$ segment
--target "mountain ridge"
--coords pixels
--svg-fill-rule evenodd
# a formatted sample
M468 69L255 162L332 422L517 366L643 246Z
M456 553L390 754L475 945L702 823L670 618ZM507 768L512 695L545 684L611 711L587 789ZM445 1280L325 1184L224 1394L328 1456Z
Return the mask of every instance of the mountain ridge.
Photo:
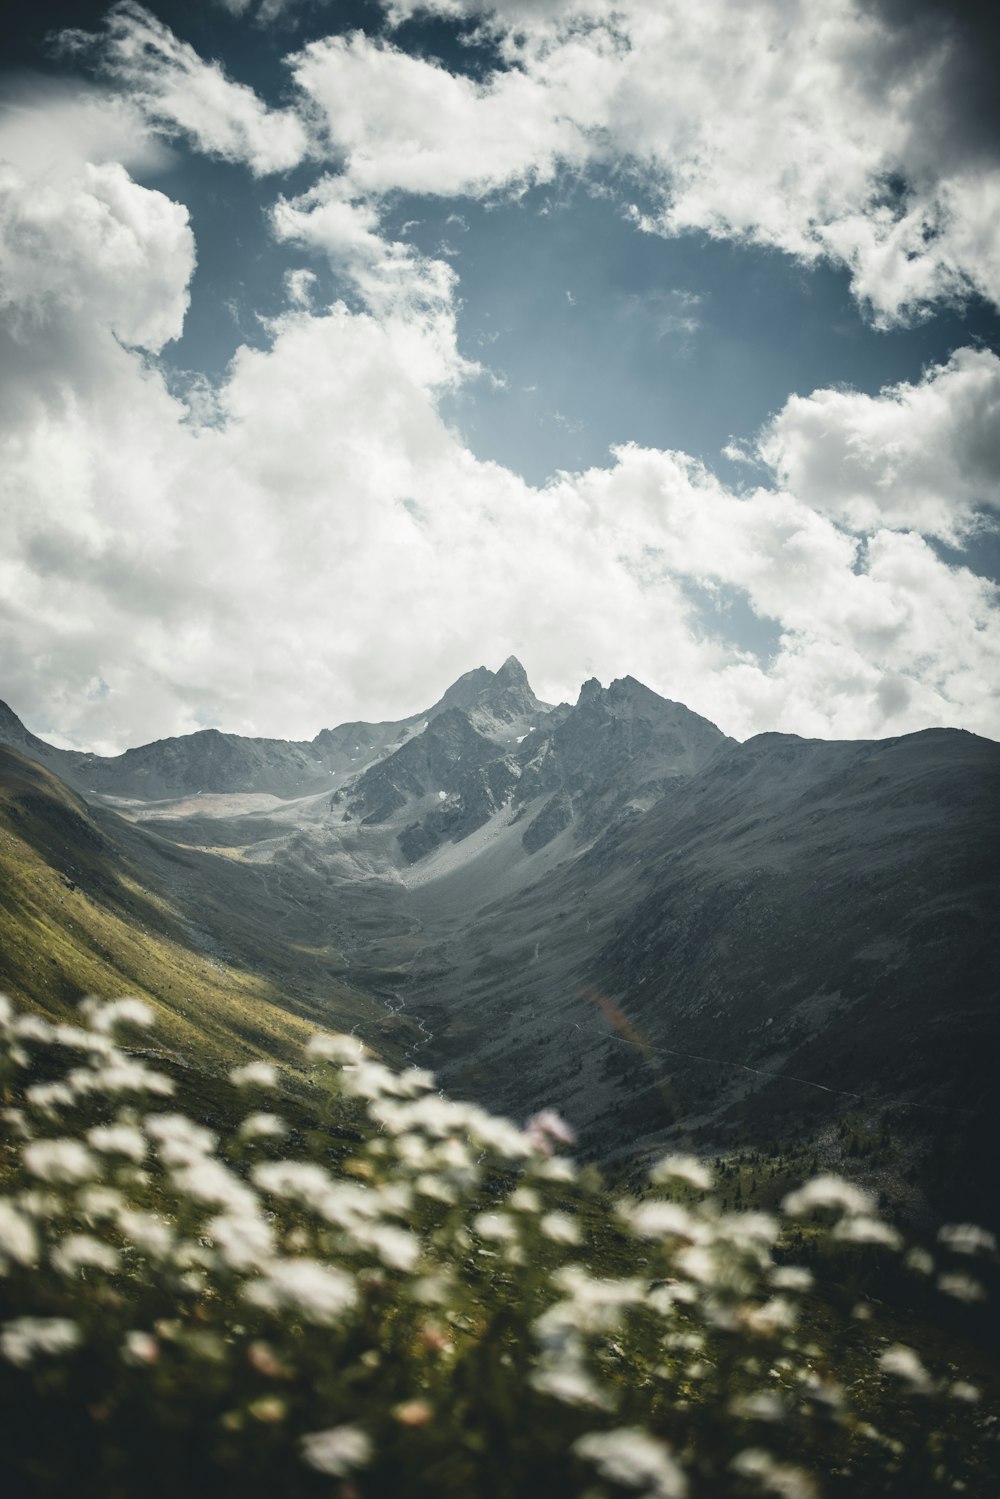
M227 900L253 910L259 953L280 952L294 1005L322 1006L315 983L298 987L296 964L350 979L374 1007L361 1034L439 1069L448 1087L516 1115L550 1103L570 1116L590 1153L654 1152L672 1141L724 1149L731 1141L827 1125L853 1106L895 1118L908 1149L931 1150L919 1122L948 1117L949 1139L980 1164L984 1140L1000 1145L1000 1110L992 1096L990 1059L999 1049L994 915L1000 878L1000 745L966 731L936 728L881 740L829 741L771 732L737 743L699 715L628 677L584 683L575 704L541 704L515 657L494 673L481 666L459 678L425 714L379 725L347 724L319 732L329 770L296 791L301 765L284 741L249 741L207 730L181 744L184 774L160 767L159 789L189 780L207 747L222 790L142 797L127 754L110 763L104 792L83 788L94 817L126 816L138 862L168 848L202 860L224 894L212 918L225 927ZM68 765L78 789L94 769L85 756L44 746L9 713L0 713L0 733ZM287 794L247 790L246 745L255 746ZM145 747L163 761L173 744ZM342 1002L329 988L329 1020ZM947 1167L960 1180L959 1155Z

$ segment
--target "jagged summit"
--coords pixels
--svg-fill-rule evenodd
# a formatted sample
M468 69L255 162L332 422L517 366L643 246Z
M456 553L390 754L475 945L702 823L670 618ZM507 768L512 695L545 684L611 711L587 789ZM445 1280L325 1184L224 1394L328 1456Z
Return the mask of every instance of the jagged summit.
M516 656L512 654L505 661L495 675L494 680L495 685L506 687L515 686L529 688L529 682L525 669Z
M480 666L462 675L446 691L425 717L430 719L447 710L457 708L473 713L486 714L503 723L512 723L515 719L530 718L546 711L548 706L535 696L523 665L516 656L510 655L496 672Z

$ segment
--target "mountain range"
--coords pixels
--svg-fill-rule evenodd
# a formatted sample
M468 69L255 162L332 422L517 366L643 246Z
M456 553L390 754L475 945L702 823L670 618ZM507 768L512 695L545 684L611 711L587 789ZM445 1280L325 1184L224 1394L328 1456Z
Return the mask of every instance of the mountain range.
M449 1088L518 1115L552 1104L580 1130L584 1151L612 1160L648 1156L671 1140L715 1150L808 1133L823 1141L848 1119L899 1139L897 1174L902 1180L916 1154L939 1158L938 1177L969 1183L998 1139L997 887L1000 874L1000 744L958 730L936 729L878 741L819 741L768 732L739 744L701 716L630 679L584 683L575 705L541 703L516 658L465 673L428 711L389 723L343 723L301 743L201 731L102 757L48 746L0 704L0 816L9 849L30 845L35 879L59 883L33 961L25 911L8 887L3 984L42 1009L59 1010L82 988L140 988L171 1014L181 1051L186 1008L225 1050L220 975L242 987L245 1026L232 1034L265 1055L272 1015L355 1029L387 1056L431 1063ZM100 962L93 933L66 926L66 895L132 930L141 918L151 936L128 963ZM184 949L189 980L140 958L159 941ZM13 863L5 883L23 886L25 864Z

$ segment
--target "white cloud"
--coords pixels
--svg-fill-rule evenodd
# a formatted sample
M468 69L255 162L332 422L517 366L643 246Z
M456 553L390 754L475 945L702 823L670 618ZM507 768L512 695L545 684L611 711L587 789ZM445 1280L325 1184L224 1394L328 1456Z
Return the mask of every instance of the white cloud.
M92 327L109 331L125 343L155 351L180 334L188 302L187 285L194 263L194 247L186 210L159 193L137 186L120 163L84 164L75 177L30 182L12 166L0 165L0 308L6 328L21 344L36 344L40 325L65 328L69 320L84 324L84 338Z
M488 20L501 39L509 66L480 85L361 37L315 44L297 63L297 81L325 107L330 133L359 189L382 193L394 186L441 194L480 193L552 176L556 163L630 163L640 172L649 202L632 213L638 228L669 235L696 231L768 245L811 263L825 256L849 268L855 295L883 325L917 316L933 302L976 294L1000 302L1000 146L967 127L956 82L967 43L955 27L898 27L860 0L704 0L699 4L528 0L396 1L386 8L396 22L420 10Z
M276 238L324 253L344 279L352 284L368 307L379 316L405 309L411 316L420 314L437 323L446 343L454 347L452 301L458 278L446 262L421 256L411 246L381 237L379 212L373 204L353 200L344 179L325 177L307 192L292 200L280 199L272 211L272 225ZM450 353L448 357L461 369L457 355Z
M860 532L880 527L909 528L954 542L976 525L978 513L986 508L1000 509L1000 359L992 351L962 348L944 365L930 368L918 384L901 383L873 397L851 390L817 390L807 397L792 396L760 436L758 454L774 471L779 481L809 505Z
M62 33L65 45L92 54L103 74L126 90L130 100L152 124L171 134L186 135L200 151L236 162L245 162L257 176L292 168L308 153L308 135L302 120L291 110L270 110L248 86L230 80L218 63L204 61L193 48L178 39L162 22L134 0L119 0L105 16L103 31L95 36L82 32Z
M238 731L310 735L325 723L417 710L467 667L521 652L541 692L572 696L583 676L633 674L742 735L769 727L832 736L878 735L948 722L1000 734L1000 633L995 590L966 570L946 566L917 534L882 531L865 544L786 490L735 494L686 455L626 446L611 464L536 490L499 465L478 462L439 418L440 386L455 376L437 330L405 307L381 319L337 305L314 316L298 307L274 325L271 349L241 351L220 394L223 425L197 430L155 376L121 348L85 401L24 420L1 456L14 516L3 565L0 639L14 705L34 727L54 720L79 742L107 748L213 722ZM761 663L714 632L690 600L689 582L738 590L783 632L775 659Z
M357 32L310 43L292 62L294 80L322 109L333 150L346 156L346 174L355 193L384 193L396 188L437 195L485 194L525 183L552 179L558 162L584 158L584 141L571 112L579 113L580 100L561 99L552 78L538 78L518 69L499 71L485 84L448 72L445 68ZM585 80L570 76L571 92L577 94ZM588 61L585 53L578 59L582 70Z
M138 108L126 98L83 84L23 75L4 81L0 95L0 158L24 173L43 181L62 178L88 161L92 163L118 162L134 172L165 167L171 161L171 152L152 133Z
M115 161L68 161L54 176L40 154L3 169L0 220L4 370L0 454L5 546L0 562L0 646L5 694L35 729L53 725L80 744L106 749L212 723L240 731L310 736L326 723L416 711L469 666L519 652L544 696L571 696L584 676L633 674L741 735L770 727L829 736L868 736L948 722L1000 736L1000 612L995 588L966 569L947 566L917 531L957 537L976 506L996 499L998 360L967 349L917 383L869 396L828 390L789 400L759 441L778 482L737 494L687 455L625 445L603 466L535 489L501 466L477 461L440 417L439 398L471 373L455 343L455 281L448 267L382 235L377 204L360 196L406 171L403 128L391 113L395 83L412 131L413 183L464 183L477 192L552 169L556 134L532 157L522 136L500 140L492 111L501 84L446 92L442 114L464 136L452 151L427 103L428 63L408 97L410 59L357 40L335 57L360 115L336 125L352 142L346 173L275 205L273 228L286 242L324 253L358 294L359 308L319 306L319 282L299 269L287 283L289 310L270 325L270 347L240 350L218 392L211 426L168 392L154 362L123 345L155 350L180 330L195 251L184 208L136 184ZM530 111L564 71L568 118L617 98L641 123L653 95L622 96L630 60L613 36L580 32L536 53L504 88L524 89ZM732 644L695 604L692 588L737 594L781 631L776 653L766 662ZM685 11L691 67L698 61L698 26L711 38L715 12ZM685 58L661 111L685 104ZM709 127L694 118L689 155ZM583 138L575 123L565 136L574 152ZM137 26L135 6L114 13Z

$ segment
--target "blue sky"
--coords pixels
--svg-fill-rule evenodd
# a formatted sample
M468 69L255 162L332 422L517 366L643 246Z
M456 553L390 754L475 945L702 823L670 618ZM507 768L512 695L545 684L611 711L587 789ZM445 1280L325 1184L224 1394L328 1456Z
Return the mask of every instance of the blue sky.
M584 677L633 674L741 736L767 729L834 736L879 736L944 723L1000 734L997 507L1000 490L1000 141L990 81L996 38L975 7L840 0L707 0L701 7L559 0L396 0L396 4L210 0L197 4L55 4L10 26L0 87L0 326L7 401L0 425L8 547L0 591L0 692L33 728L69 744L107 749L209 724L244 732L309 736L334 721L415 711L462 671L518 653L542 696L572 698Z

